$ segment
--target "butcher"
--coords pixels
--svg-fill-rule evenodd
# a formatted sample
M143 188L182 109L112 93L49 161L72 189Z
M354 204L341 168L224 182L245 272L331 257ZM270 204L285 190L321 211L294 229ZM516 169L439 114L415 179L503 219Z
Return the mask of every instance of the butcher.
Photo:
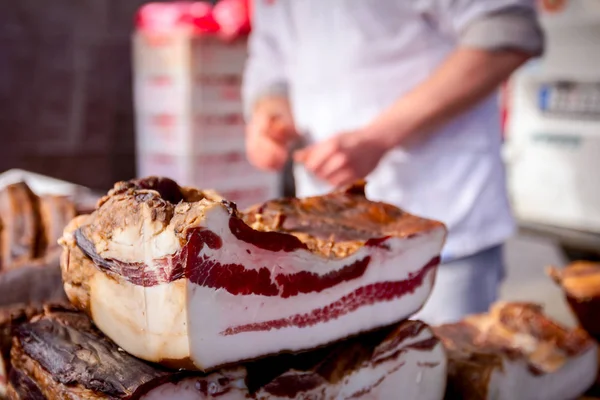
M507 77L527 60L542 53L544 40L536 15L534 0L382 0L375 2L360 0L256 0L253 4L253 24L243 88L247 122L246 143L248 160L261 170L280 171L291 157L294 161L294 176L297 197L325 194L334 187L367 178L367 195L372 199L392 203L412 213L445 222L449 231L433 293L424 307L415 317L433 324L454 322L469 314L485 312L496 299L504 275L503 244L513 234L515 227L508 200L501 154L501 123L497 89Z

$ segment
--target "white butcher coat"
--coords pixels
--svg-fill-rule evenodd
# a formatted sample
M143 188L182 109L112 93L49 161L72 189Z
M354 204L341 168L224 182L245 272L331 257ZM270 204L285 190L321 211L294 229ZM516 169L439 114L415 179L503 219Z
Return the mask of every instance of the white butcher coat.
M511 5L522 5L531 1L513 0L409 0L386 1L346 0L255 0L254 23L243 91L247 106L257 97L270 91L287 93L291 101L296 124L308 143L322 141L340 132L364 127L402 95L426 79L456 47L460 31L480 15ZM392 149L368 177L367 194L369 198L395 204L414 214L443 221L450 231L442 259L449 260L471 255L503 242L513 233L515 225L511 213L505 185L505 173L500 154L501 138L499 109L496 96L492 96L435 132L425 141L414 147ZM319 195L332 189L297 164L295 172L297 196Z

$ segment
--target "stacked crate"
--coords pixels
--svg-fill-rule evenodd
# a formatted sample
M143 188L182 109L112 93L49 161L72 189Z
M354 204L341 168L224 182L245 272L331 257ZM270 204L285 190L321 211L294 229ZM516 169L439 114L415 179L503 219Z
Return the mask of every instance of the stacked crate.
M215 189L242 207L257 203L280 195L280 181L277 175L259 171L250 165L245 155L243 106L240 93L243 70L247 54L246 38L239 38L234 41L225 41L213 34L200 33L186 24L176 24L159 30L139 28L134 35L134 89L135 93L137 166L138 176L157 175L168 176L182 184Z

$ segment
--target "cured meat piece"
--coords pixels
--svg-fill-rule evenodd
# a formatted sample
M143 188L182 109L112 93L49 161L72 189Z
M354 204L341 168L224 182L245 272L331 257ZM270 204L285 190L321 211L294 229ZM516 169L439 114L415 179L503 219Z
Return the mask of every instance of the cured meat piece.
M207 370L233 363L288 351L297 352L400 321L415 313L426 300L432 287L447 229L441 223L412 216L390 205L366 200L363 183L319 197L270 201L245 213L238 212L233 203L217 198L211 193L181 188L173 181L162 178L149 179L118 183L99 203L99 208L91 215L77 217L65 230L61 243L65 250L61 262L66 291L72 303L89 314L100 329L126 351L143 359L181 368Z
M12 304L64 300L65 296L61 281L60 260L61 249L57 242L65 226L75 215L75 209L72 202L66 198L55 196L45 196L40 199L33 193L25 183L17 183L0 190L0 217L1 221L0 240L0 307Z
M0 399L6 398L7 394L8 373L10 368L10 352L12 340L12 336L16 328L29 320L32 316L42 312L42 307L38 306L22 304L16 304L9 307L0 308Z
M0 233L0 269L7 270L17 266L23 262L27 262L33 259L37 256L39 249L38 247L40 231L39 226L39 216L37 202L37 198L24 182L9 185L0 191L0 219L2 222L2 229Z
M571 264L562 270L555 268L550 268L548 272L552 279L562 288L568 303L584 329L597 340L600 340L600 263L596 263L580 261Z
M63 287L59 262L59 258L60 254L55 250L53 254L49 254L47 258L43 259L37 259L27 263L22 264L17 268L11 269L7 271L0 271L0 307L22 303L31 303L52 302L66 300L66 296Z
M68 198L64 196L42 196L39 201L40 213L43 238L42 240L45 245L44 254L55 253L59 248L58 242L66 225L76 216L76 211L74 203Z
M578 261L572 263L563 269L552 267L548 269L548 274L562 289L569 305L583 329L584 329L597 340L600 340L600 263L596 263L584 261ZM596 382L588 394L600 397L600 374L597 375ZM600 351L599 353L599 363L600 361Z
M594 341L581 329L569 330L548 319L539 305L527 303L496 303L489 313L470 317L458 323L444 325L434 328L435 333L440 337L448 352L449 362L449 376L446 398L474 400L485 399L509 400L520 399L537 400L555 400L573 399L585 392L593 383L598 369L597 348Z
M90 399L201 400L205 399L242 400L249 399L391 399L402 393L404 399L442 399L446 378L446 361L443 346L426 325L417 321L408 321L327 347L297 355L283 355L210 373L171 371L146 363L124 352L95 328L83 313L52 311L18 328L14 340L11 357L13 366L10 379L12 396L16 399L47 398Z
M33 260L44 258L48 255L55 258L59 250L58 241L67 223L76 216L76 206L68 197L47 195L40 198L33 193L25 182L15 183L0 190L0 247L1 251L0 264L2 270L8 270L18 268L23 264L27 265Z

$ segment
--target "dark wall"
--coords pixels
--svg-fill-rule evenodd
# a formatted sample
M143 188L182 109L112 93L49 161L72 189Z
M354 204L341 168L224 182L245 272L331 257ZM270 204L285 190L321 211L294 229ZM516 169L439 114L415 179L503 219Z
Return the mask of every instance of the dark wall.
M145 0L54 0L50 1L28 0L0 0L0 147L0 171L12 168L24 168L99 189L107 189L115 181L132 177L135 173L133 108L132 104L130 40L136 10Z

